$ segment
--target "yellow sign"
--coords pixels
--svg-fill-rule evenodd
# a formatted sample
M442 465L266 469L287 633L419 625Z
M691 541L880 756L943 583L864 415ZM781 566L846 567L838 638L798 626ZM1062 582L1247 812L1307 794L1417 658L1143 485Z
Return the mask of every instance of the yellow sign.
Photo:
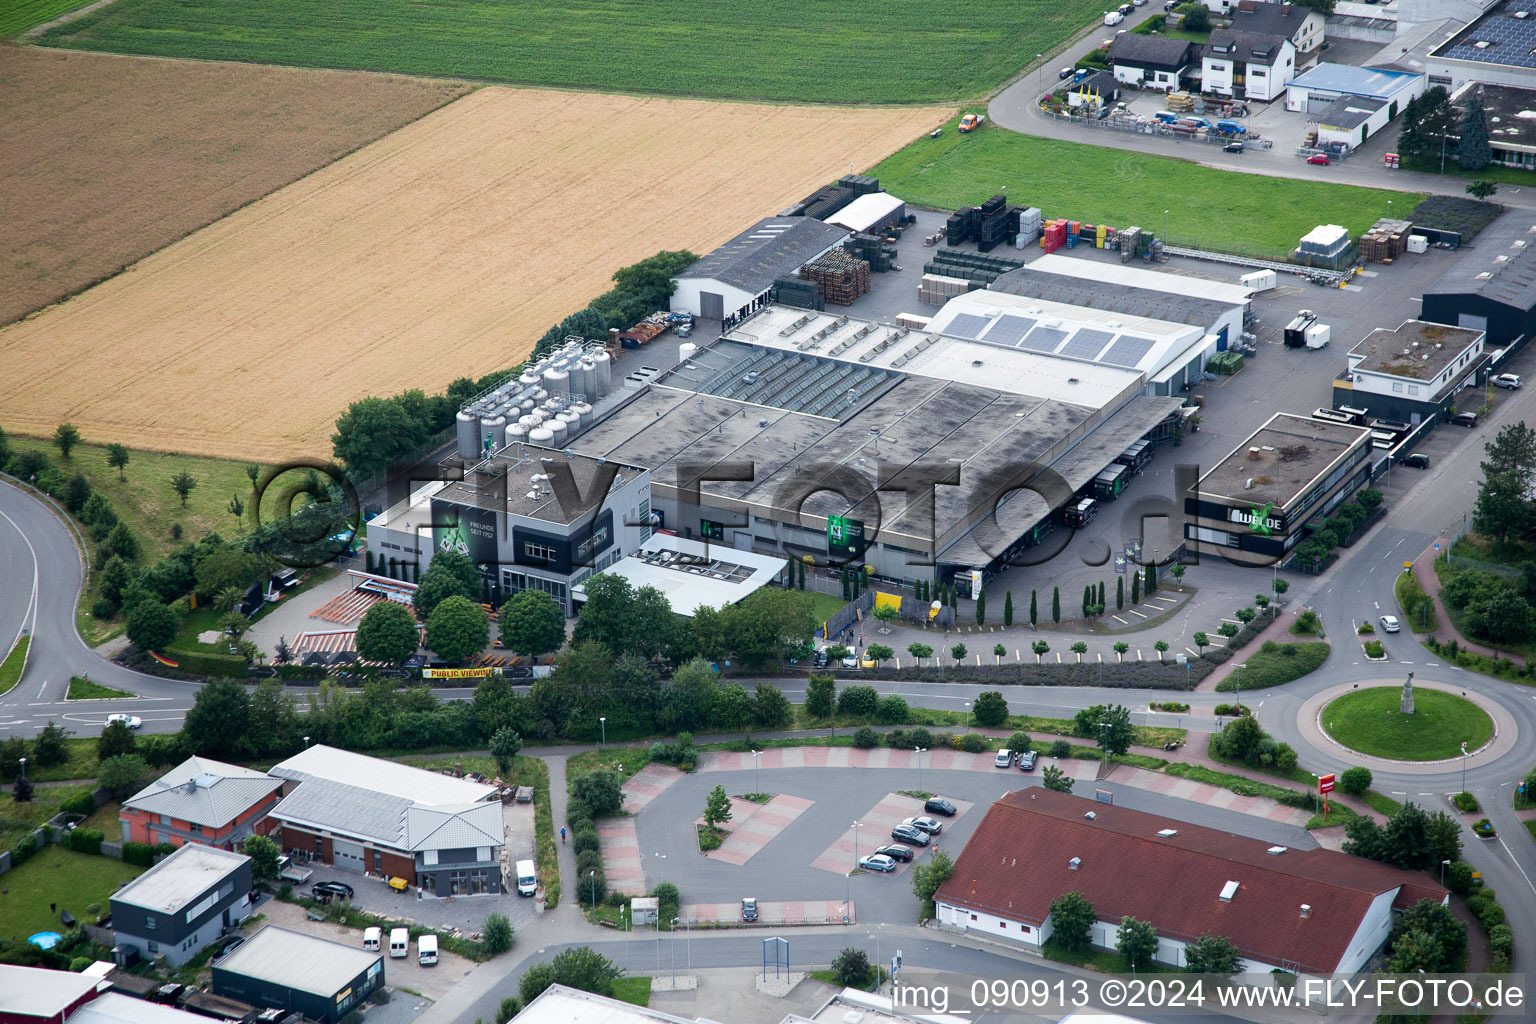
M423 669L423 678L432 679L477 678L483 678L491 674L492 669L488 667L481 667L477 668L451 668Z

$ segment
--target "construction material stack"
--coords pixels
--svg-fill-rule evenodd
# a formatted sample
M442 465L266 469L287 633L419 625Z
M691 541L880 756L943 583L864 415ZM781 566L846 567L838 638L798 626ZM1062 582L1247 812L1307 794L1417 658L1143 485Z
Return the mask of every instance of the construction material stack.
M924 274L936 274L974 282L973 287L984 287L993 283L999 277L1023 266L1022 262L1004 257L987 255L960 250L945 249L935 253L931 261L924 265Z
M772 297L774 302L806 309L821 310L824 306L819 287L815 282L792 278L780 278L773 284Z
M870 289L870 264L841 249L834 249L815 261L801 268L800 275L802 279L815 282L824 301L836 305L850 305Z
M873 194L881 191L879 179L867 176L850 174L839 179L838 186L851 189L858 195Z
M1041 210L1033 207L1018 209L1018 222L1016 228L1015 244L1017 248L1022 248L1034 242L1041 234L1043 226L1043 216Z
M895 246L887 244L883 238L872 234L856 233L842 247L853 255L866 261L873 272L884 272L892 269L897 251Z
M924 273L918 288L920 302L931 305L943 305L950 299L963 294L980 285L974 285L969 279L934 273Z
M1118 240L1121 263L1127 262L1136 256L1143 243L1142 236L1142 230L1138 227L1128 227L1118 232Z
M1194 113L1194 99L1189 93L1181 91L1167 93L1164 102L1164 108L1175 113Z
M1006 205L1006 196L998 193L986 201L979 209L981 219L977 239L980 252L988 252L1006 239L1009 232L1010 215Z
M1066 245L1067 239L1069 222L1064 219L1055 219L1045 223L1041 241L1041 248L1047 253L1052 253Z
M975 239L978 235L981 218L980 212L977 208L968 206L960 208L946 220L946 243L951 246L956 246Z
M1412 233L1412 223L1404 220L1381 218L1359 240L1360 255L1369 262L1389 264L1407 252L1408 240Z

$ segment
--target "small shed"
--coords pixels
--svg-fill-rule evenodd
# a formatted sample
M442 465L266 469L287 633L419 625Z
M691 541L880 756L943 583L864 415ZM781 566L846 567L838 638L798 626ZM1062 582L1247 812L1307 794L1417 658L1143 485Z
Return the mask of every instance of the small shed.
M631 899L631 917L633 925L652 924L657 924L659 917L659 900L655 897L636 897Z

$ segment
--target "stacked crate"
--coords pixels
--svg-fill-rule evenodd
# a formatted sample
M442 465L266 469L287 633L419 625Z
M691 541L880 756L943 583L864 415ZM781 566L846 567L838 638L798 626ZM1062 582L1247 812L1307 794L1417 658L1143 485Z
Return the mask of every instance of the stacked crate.
M955 296L962 295L973 288L972 282L966 279L934 273L925 273L919 285L919 298L921 302L932 305L942 305Z
M981 221L977 237L978 247L982 252L988 252L999 244L1005 242L1009 234L1010 214L1006 204L1006 195L996 194L980 206ZM1013 219L1016 224L1016 215Z
M1369 262L1389 264L1407 252L1408 239L1412 233L1412 223L1402 220L1383 218L1358 239L1360 255Z
M978 237L981 220L981 213L977 208L967 206L958 210L946 221L946 243L952 247L974 240Z
M886 243L882 237L865 233L855 233L844 245L844 249L853 255L868 262L872 271L883 272L892 270L897 251L895 247Z
M870 289L870 264L841 249L834 249L815 261L801 268L800 277L804 280L815 282L822 298L828 303L838 305L850 305Z
M780 278L775 281L772 290L772 300L781 304L816 310L821 310L824 304L818 287L814 282L791 278Z

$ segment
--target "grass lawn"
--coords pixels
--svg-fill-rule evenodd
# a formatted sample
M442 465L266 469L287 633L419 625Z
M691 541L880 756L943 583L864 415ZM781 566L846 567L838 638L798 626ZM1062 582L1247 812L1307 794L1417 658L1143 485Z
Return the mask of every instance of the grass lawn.
M6 4L0 6L0 38L8 38L18 35L28 29L57 17L62 14L85 5L91 0L7 0Z
M107 841L116 841L121 835L120 811L121 805L120 801L110 800L98 808L83 822L77 827L102 831Z
M844 607L846 603L840 596L806 591L812 599L812 606L817 622L824 623L833 615Z
M40 450L67 476L82 472L94 488L110 500L120 520L126 522L140 539L142 564L150 564L181 543L170 538L171 526L179 521L183 528L183 541L193 541L212 531L230 539L243 533L242 523L226 510L232 495L238 495L248 503L252 488L243 463L203 457L132 450L124 474L127 480L119 482L117 470L107 465L105 444L80 444L73 451L70 461L63 461L51 441L11 435L11 445L14 451ZM198 479L197 487L190 492L185 510L169 481L184 469ZM252 525L249 513L243 519L244 528Z
M5 659L0 665L0 694L6 693L19 681L27 655L31 636L22 636L18 640Z
M1414 692L1415 714L1405 716L1399 711L1401 690L1395 686L1370 688L1348 693L1331 702L1325 709L1321 720L1330 737L1361 753L1399 760L1440 760L1458 756L1462 741L1473 751L1483 745L1492 735L1492 723L1487 714L1467 699L1437 690L1419 689Z
M78 919L84 919L86 906L100 903L105 911L110 896L120 882L134 878L144 870L109 857L79 853L50 845L29 861L6 874L0 895L0 921L4 921L7 935L26 936L38 931L60 930L58 919L48 911L50 902L68 910Z
M133 696L126 692L103 686L75 675L71 680L67 694L66 699L70 700L101 699L127 697Z
M1240 679L1235 672L1217 684L1217 691L1235 691L1240 680L1244 689L1251 692L1291 682L1318 669L1329 654L1330 646L1327 642L1281 643L1266 641L1257 652L1247 658L1242 667Z
M1070 951L1053 941L1047 941L1042 947L1042 955L1048 959L1110 974L1131 974L1130 962L1125 956L1112 950L1090 949L1082 951ZM1167 964L1155 962L1137 967L1137 974L1164 973L1176 973L1180 968Z
M35 789L33 801L17 804L8 783L0 797L0 850L8 850L27 833L31 832L58 813L63 802L89 790L89 786L40 787ZM38 773L29 770L28 779L34 779ZM0 913L0 922L5 919ZM0 883L1 887L9 883Z
M1420 196L1413 194L1220 170L1175 158L1140 154L1112 148L1026 136L992 127L962 137L951 122L937 140L924 136L869 170L887 190L912 204L946 210L979 203L1010 185L1010 201L1042 208L1044 216L1161 230L1168 209L1172 242L1260 252L1282 260L1302 236L1321 223L1341 224L1357 235L1386 213L1389 198L1397 209L1408 209Z
M617 978L614 982L612 997L624 1002L643 1007L648 1005L651 990L652 978L643 976Z
M726 98L855 103L904 103L982 96L1017 72L1031 54L1048 52L1098 17L1100 8L1084 0L997 5L986 0L952 0L945 4L917 4L904 0L866 0L858 4L830 4L812 0L784 0L780 3L705 3L700 0L467 0L449 4L386 0L121 0L41 38L48 45L170 57L387 71L610 91L676 94Z

